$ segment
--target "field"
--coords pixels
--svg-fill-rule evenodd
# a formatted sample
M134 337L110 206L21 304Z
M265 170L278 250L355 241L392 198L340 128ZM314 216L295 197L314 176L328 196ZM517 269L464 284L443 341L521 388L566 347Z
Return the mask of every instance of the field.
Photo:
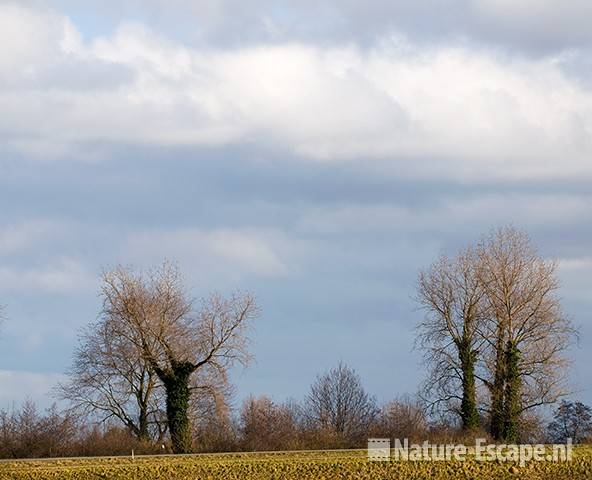
M164 479L219 480L266 479L286 480L379 479L430 479L434 480L467 479L575 480L582 479L592 479L592 447L575 448L573 461L569 463L531 463L523 467L510 463L477 462L473 460L462 462L368 462L365 450L347 451L235 454L122 458L97 458L26 461L5 461L0 463L0 479L24 480L63 479L74 480L87 479L141 480Z

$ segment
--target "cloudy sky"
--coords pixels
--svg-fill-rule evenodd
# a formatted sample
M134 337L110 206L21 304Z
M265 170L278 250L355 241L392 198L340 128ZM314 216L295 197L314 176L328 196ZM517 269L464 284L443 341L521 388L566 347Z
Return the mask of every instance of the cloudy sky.
M421 316L411 299L418 270L443 251L451 252L495 226L512 223L527 230L545 256L559 258L564 308L581 330L581 345L573 351L576 396L592 403L590 352L592 345L592 51L591 4L588 0L416 0L317 1L301 0L92 0L0 1L0 268L0 304L6 304L8 319L0 336L0 407L28 396L44 405L50 401L43 395L69 364L78 328L95 319L99 310L98 279L101 269L121 263L147 268L167 257L178 260L196 296L239 288L255 292L263 309L252 343L256 361L247 371L235 373L239 395L268 393L278 400L301 396L317 373L343 360L358 370L368 388L382 400L416 389L421 375L418 353L413 351L413 327Z

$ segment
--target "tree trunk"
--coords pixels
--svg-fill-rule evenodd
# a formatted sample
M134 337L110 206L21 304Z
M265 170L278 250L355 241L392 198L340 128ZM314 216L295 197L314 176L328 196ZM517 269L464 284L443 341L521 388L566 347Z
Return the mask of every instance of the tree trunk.
M166 391L166 402L167 418L172 444L173 453L180 454L191 453L192 449L192 436L191 425L188 414L190 396L189 381L189 377L193 371L190 365L184 364L180 364L175 367L171 374L166 376L163 381Z
M146 411L144 407L140 411L139 417L138 428L137 436L140 441L144 441L149 442L150 440L150 436L148 428L149 424L148 423L148 416Z
M479 416L477 408L475 378L474 371L477 352L471 349L470 343L464 342L459 347L459 354L462 372L462 389L461 418L463 429L470 430L479 427Z
M491 417L490 432L494 440L502 440L504 435L504 400L506 360L504 350L504 333L503 326L498 327L498 336L496 344L496 356L495 369L493 383L490 388L491 394Z
M506 442L516 443L519 438L520 395L521 385L521 380L519 366L520 352L513 342L508 342L506 350L506 380L504 406L504 415L503 438Z

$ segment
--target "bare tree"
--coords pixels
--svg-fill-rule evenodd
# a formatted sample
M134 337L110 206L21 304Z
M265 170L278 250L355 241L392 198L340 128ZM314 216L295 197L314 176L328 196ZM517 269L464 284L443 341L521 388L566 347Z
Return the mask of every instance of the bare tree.
M101 421L106 422L113 418L117 418L140 440L153 440L161 441L166 431L166 418L164 414L164 390L157 376L133 343L127 338L118 334L121 329L117 323L120 319L106 316L84 329L79 337L79 345L75 351L72 365L67 373L69 379L67 383L58 385L56 394L59 398L70 402L72 410L88 415L98 416Z
M497 439L517 441L521 413L535 407L556 402L559 398L567 393L565 382L568 362L565 353L575 330L563 313L557 294L559 284L556 275L556 262L542 258L535 249L526 233L509 226L494 231L483 239L478 246L478 274L488 306L487 320L481 333L488 346L483 356L486 368L483 380L490 392L491 434Z
M420 401L407 396L403 396L386 404L381 410L377 420L376 430L378 435L383 436L389 436L394 442L394 439L413 439L420 441L425 439L429 429L425 411Z
M247 450L253 451L286 450L294 448L297 442L298 428L292 411L288 406L275 404L268 396L255 397L251 396L243 402L240 417L240 428L242 447Z
M72 441L76 437L77 425L76 418L68 413L64 414L59 413L55 405L46 411L44 415L40 414L34 404L30 401L26 401L20 409L0 410L0 458L22 458L26 457L33 458L69 455L72 447Z
M554 413L554 418L548 427L549 434L552 442L559 442L563 443L570 439L575 443L579 443L592 437L592 408L579 402L570 402L563 400Z
M446 410L450 409L459 415L464 429L473 429L479 425L475 376L475 368L479 347L482 341L478 333L479 324L483 319L483 301L484 293L475 270L476 259L474 251L468 247L452 259L442 255L428 270L420 272L417 291L417 301L426 312L426 316L418 327L418 343L424 351L424 358L430 372L424 388L428 404L432 409L442 407Z
M229 451L236 449L237 433L231 414L231 404L234 393L234 388L225 377L206 375L206 370L195 372L191 380L191 398L189 414L194 434L194 443L198 451L202 452Z
M118 319L119 334L133 343L165 387L167 419L174 453L185 453L192 450L192 437L189 413L191 394L191 379L196 372L225 379L229 368L236 362L246 364L250 357L247 348L247 327L258 311L253 297L249 295L235 294L226 299L216 294L203 301L199 310L195 311L193 302L188 296L177 268L166 261L161 267L146 274L137 273L121 266L104 275L103 290L103 315Z
M322 429L327 429L338 434L347 444L352 446L358 444L365 435L378 413L375 397L369 395L363 388L360 377L356 372L340 362L337 366L326 373L317 377L311 388L309 393L305 400L304 409L305 414L312 425Z
M230 413L230 409L225 406L221 408L216 407L207 414L193 415L194 437L194 443L197 451L202 452L227 452L236 450L238 446L238 429L236 423Z
M419 345L425 349L425 357L431 370L427 383L433 404L442 402L457 408L464 428L478 425L477 407L479 390L474 379L481 379L489 398L481 407L489 412L491 433L495 439L517 441L522 415L530 409L554 402L567 392L565 381L568 362L564 354L575 331L563 313L557 295L558 285L555 262L543 259L532 245L528 235L512 227L505 227L494 231L480 241L476 247L470 247L451 260L443 256L427 271L419 275L418 300L429 314L419 326Z

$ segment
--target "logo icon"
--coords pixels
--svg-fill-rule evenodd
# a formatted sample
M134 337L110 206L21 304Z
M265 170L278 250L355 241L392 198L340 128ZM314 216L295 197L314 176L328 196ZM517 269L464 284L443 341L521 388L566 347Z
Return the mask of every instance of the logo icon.
M389 461L391 456L391 443L390 439L386 438L372 438L368 440L368 459L371 461Z

